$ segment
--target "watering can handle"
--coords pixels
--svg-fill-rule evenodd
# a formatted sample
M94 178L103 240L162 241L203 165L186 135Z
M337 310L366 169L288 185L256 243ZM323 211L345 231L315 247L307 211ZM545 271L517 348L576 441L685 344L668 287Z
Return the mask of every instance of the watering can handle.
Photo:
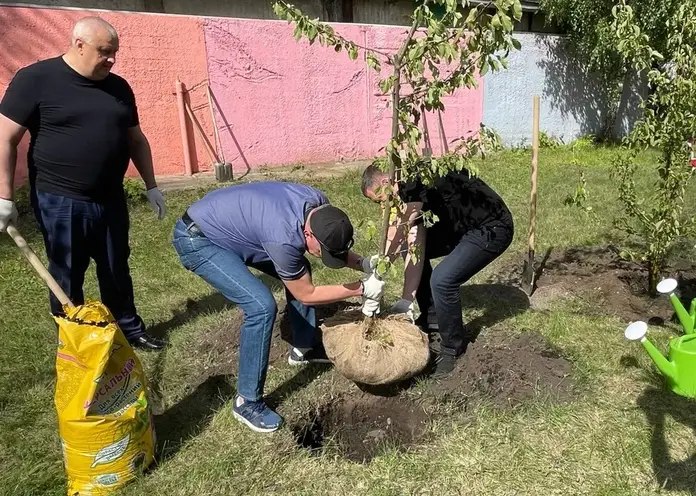
M8 224L7 228L7 232L12 238L38 274L44 281L62 305L72 307L73 305L70 299L51 275L20 233L13 224Z

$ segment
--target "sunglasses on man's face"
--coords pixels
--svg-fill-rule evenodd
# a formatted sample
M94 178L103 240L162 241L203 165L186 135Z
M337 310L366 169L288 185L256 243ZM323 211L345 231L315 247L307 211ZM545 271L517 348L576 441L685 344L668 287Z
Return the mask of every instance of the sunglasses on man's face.
M332 250L321 241L317 238L315 236L315 238L320 245L322 249L322 251L325 250L331 254L333 256L339 256L346 255L350 250L354 244L354 238L351 238L346 249L339 252Z

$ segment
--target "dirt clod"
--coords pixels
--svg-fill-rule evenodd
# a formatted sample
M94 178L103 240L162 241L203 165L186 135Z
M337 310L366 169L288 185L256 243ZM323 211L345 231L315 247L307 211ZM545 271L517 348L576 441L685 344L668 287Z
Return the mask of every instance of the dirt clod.
M644 265L620 258L620 250L611 245L587 247L575 247L563 250L552 250L545 261L540 254L536 262L540 273L536 283L537 287L531 298L532 309L545 310L559 297L572 296L588 299L592 304L583 306L583 313L590 311L616 317L626 322L642 320L657 324L675 320L674 308L666 296L653 297L649 294L647 269ZM691 300L696 294L696 265L677 259L666 266L663 277L675 277L679 284L677 292L683 304L688 308ZM522 262L518 259L492 277L493 281L516 285L520 279Z
M482 398L501 408L513 407L533 398L538 395L550 397L556 401L568 400L572 395L573 382L570 378L572 370L572 364L549 346L541 335L534 333L524 333L517 336L511 336L493 331L468 346L466 353L460 358L454 372L440 382L433 385L430 394L451 401L458 401L476 398Z
M293 429L298 445L317 454L325 450L334 450L347 459L361 463L368 462L387 449L393 448L402 450L415 445L422 439L426 431L428 418L424 410L412 402L400 397L384 398L366 395L353 395L344 397L323 405L314 412L308 422L298 425Z

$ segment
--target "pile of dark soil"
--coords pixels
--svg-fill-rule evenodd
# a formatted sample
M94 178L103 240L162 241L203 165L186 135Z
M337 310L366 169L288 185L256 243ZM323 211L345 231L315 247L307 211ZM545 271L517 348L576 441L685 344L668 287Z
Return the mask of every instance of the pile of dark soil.
M481 337L468 346L467 350L452 374L443 380L432 384L428 391L428 395L448 401L467 403L473 399L483 399L501 408L512 408L536 397L543 396L559 402L571 399L574 385L570 377L572 370L572 363L547 344L543 337L535 333L525 333L513 336L493 330L490 334Z
M657 326L669 321L675 321L674 309L666 296L651 297L648 290L648 274L644 265L622 259L617 248L611 245L593 247L578 247L559 251L551 250L544 261L540 255L537 260L539 274L535 291L530 300L533 309L546 310L555 298L566 296L591 297L597 313L616 317L627 322L643 320ZM679 283L677 293L687 309L696 294L696 266L687 261L678 261L669 263L665 270L664 277L674 277ZM522 261L516 260L491 278L494 281L512 285L517 284L521 277Z
M572 398L575 384L571 377L572 364L547 344L543 337L534 333L525 333L515 336L502 332L492 331L479 337L459 360L455 369L445 380L426 383L418 395L411 394L410 387L414 381L385 388L365 388L359 393L348 393L349 381L345 380L347 391L337 398L319 405L315 410L292 423L293 432L298 445L315 453L336 451L347 459L364 463L379 455L386 448L407 449L425 441L427 436L427 424L433 411L440 421L444 415L457 416L481 401L501 409L512 408L539 397L558 402L566 401Z

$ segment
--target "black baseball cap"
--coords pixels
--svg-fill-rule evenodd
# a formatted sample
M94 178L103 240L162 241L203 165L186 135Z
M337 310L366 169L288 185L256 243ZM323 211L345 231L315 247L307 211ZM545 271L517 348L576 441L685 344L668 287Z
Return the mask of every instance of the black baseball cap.
M321 259L328 268L339 269L346 266L348 254L354 243L354 230L349 218L342 210L329 204L325 204L315 209L312 213L309 220L309 224L313 234L321 246Z

